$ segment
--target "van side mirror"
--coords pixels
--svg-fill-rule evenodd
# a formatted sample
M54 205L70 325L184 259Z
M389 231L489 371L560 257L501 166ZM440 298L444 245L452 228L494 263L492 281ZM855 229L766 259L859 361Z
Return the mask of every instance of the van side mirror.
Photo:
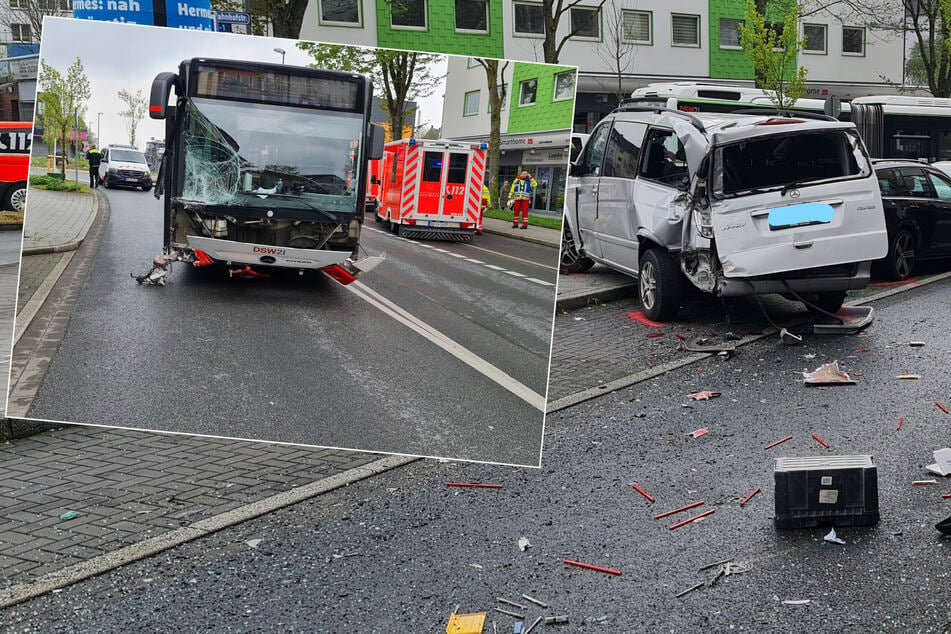
M569 174L571 176L580 176L581 172L581 167L579 163L570 163Z

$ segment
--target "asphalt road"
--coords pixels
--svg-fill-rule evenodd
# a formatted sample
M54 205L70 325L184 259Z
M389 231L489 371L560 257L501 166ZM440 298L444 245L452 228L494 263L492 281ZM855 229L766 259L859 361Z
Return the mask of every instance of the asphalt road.
M22 231L0 231L0 265L18 262L20 258L22 239Z
M165 288L136 285L129 273L143 273L160 247L161 206L149 193L108 189L111 217L60 349L50 365L28 414L31 418L308 444L352 449L533 465L539 460L557 252L507 239L484 240L472 245L415 242L399 239L368 223L363 246L372 253L386 252L387 261L347 288L321 275L280 274L264 280L230 279L219 270L197 270L178 264Z
M19 632L178 631L443 632L451 612L488 612L500 632L512 632L514 618L492 610L497 607L526 614L526 626L538 616L569 615L562 632L746 631L751 632L944 632L948 626L946 541L933 526L951 513L940 495L951 491L947 482L917 488L911 482L932 477L923 468L946 441L949 418L933 402L948 404L946 314L951 286L947 280L875 303L878 319L861 337L809 337L801 347L787 347L770 337L742 347L730 361L714 358L548 416L544 461L540 469L422 461L241 525L0 613L0 627ZM843 546L822 540L828 529L779 530L774 527L772 471L775 457L871 454L878 469L880 523L872 528L837 527ZM806 388L801 372L837 359L857 385ZM714 571L699 568L729 558L746 568L713 584ZM704 509L717 509L710 517L671 531L670 525ZM652 516L701 499L704 506L657 521ZM688 401L687 393L717 388L723 395L709 401ZM502 489L447 488L450 481L502 484ZM615 575L565 565L565 558L617 570ZM652 505L631 487L636 482L657 500ZM544 610L520 598L523 593L546 602ZM738 502L757 487L763 490L743 508ZM789 434L793 439L767 451L764 446ZM523 610L497 602L499 596L528 606ZM919 380L898 380L897 374L920 373ZM695 439L688 433L705 426L710 433ZM698 584L703 585L680 599L674 595ZM816 434L831 446L825 450L810 436ZM532 544L522 552L517 544L524 536Z

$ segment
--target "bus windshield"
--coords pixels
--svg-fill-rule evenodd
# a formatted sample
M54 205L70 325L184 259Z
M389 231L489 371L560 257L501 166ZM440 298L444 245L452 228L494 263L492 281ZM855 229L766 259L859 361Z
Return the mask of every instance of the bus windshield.
M298 209L309 209L330 214L356 213L356 166L360 165L363 118L361 114L199 98L187 101L183 132L185 169L181 198L212 205Z

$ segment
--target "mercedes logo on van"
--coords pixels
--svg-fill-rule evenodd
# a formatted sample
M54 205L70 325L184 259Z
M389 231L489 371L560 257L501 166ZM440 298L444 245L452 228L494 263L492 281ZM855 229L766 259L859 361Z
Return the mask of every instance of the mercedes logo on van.
M266 255L259 258L259 260L264 264L272 265L276 262L276 258L272 256L268 255Z
M790 198L797 199L800 197L800 191L798 189L794 189L789 192Z

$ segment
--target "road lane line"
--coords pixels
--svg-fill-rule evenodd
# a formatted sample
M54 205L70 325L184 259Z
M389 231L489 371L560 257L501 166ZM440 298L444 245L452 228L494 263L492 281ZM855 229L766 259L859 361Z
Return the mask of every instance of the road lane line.
M544 395L539 394L495 366L475 354L426 323L406 311L359 281L357 281L343 287L418 333L535 408L544 413L546 404Z
M482 247L476 246L471 244L467 244L466 247L472 249L483 251L494 255L530 265L555 271L558 270L558 266L551 266L528 260L507 254Z
M528 281L542 285L547 286L555 286L555 284L553 283L542 280L535 278L526 278L526 281Z

